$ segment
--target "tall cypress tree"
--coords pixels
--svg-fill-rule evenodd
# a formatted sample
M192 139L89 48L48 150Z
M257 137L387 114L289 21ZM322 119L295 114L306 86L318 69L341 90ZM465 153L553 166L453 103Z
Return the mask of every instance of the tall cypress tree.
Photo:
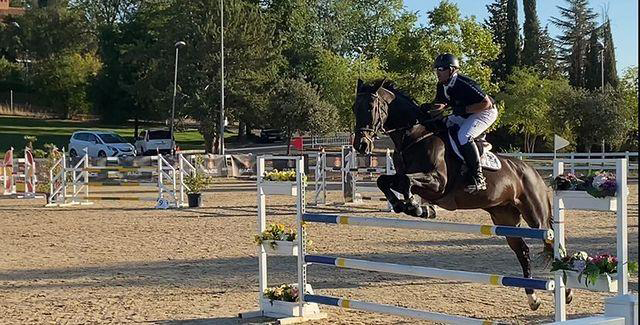
M601 60L600 56L601 46L598 41L598 29L593 29L589 40L587 54L586 53L585 72L585 88L592 90L599 89L601 86Z
M501 48L497 58L493 61L487 63L492 69L492 81L499 82L506 80L507 74L505 58L506 44L507 18L506 9L508 0L495 0L495 2L486 6L489 16L488 20L485 20L485 26L491 30L493 37L493 41Z
M536 10L536 0L523 0L525 19L523 26L524 38L524 44L522 52L522 64L526 66L534 66L540 61L540 36L541 32Z
M612 37L610 20L607 16L607 20L603 26L604 53L604 73L605 85L610 85L614 87L617 87L619 83L616 66L615 52L615 48Z
M507 0L495 0L494 2L486 6L487 10L489 14L489 18L485 20L484 25L491 30L493 37L493 42L497 44L500 48L500 51L496 59L487 63L492 69L492 82L500 82L506 80L507 74L505 58L506 48L507 18Z
M505 37L505 58L506 70L510 74L514 67L520 65L520 56L521 46L519 29L518 18L517 0L507 0L507 29Z
M558 40L560 44L560 59L568 76L571 85L581 87L585 86L585 64L588 45L587 37L595 26L594 20L597 16L588 6L588 0L566 0L568 4L568 8L557 6L560 11L561 18L552 17L551 22L562 30L563 34L559 36Z
M556 45L554 41L549 34L547 26L542 32L541 30L540 39L540 47L539 45L540 58L536 65L537 69L543 77L551 77L555 76L559 73L558 68Z

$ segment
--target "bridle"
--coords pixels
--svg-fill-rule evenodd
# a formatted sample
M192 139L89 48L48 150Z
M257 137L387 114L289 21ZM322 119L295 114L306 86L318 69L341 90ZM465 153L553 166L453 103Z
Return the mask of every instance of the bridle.
M388 111L388 104L384 99L383 100L377 91L372 93L366 92L357 93L357 98L370 95L374 100L373 104L368 106L370 107L372 116L372 124L362 127L356 129L357 132L361 132L367 140L373 142L372 136L375 137L380 132L385 133L389 132L384 128L383 115L387 117Z

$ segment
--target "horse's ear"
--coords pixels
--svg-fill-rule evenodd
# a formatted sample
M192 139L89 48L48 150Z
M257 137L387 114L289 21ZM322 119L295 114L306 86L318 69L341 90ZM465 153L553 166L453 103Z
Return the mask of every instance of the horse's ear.
M356 87L357 92L361 92L360 91L364 83L362 79L358 78L357 83L357 89Z
M387 80L387 77L385 76L380 84L380 85L378 89L378 90L382 89L384 85Z

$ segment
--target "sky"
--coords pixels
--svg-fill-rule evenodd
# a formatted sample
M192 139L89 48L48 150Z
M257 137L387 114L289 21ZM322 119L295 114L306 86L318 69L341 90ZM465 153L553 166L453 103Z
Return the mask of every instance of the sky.
M603 8L608 8L608 14L611 20L613 39L617 63L617 72L621 76L627 68L633 66L638 66L638 0L588 0L593 12L600 14L596 21L601 24ZM548 26L552 37L557 37L560 31L550 21L550 17L560 17L558 5L567 7L567 2L558 0L539 0L537 4L537 14L542 27ZM457 5L463 17L476 16L477 21L482 22L489 16L485 6L495 1L492 0L449 0ZM404 0L405 8L410 11L417 11L419 16L419 24L426 24L427 19L426 13L438 5L441 0ZM521 30L524 21L523 2L518 0L518 7L519 11L518 20Z

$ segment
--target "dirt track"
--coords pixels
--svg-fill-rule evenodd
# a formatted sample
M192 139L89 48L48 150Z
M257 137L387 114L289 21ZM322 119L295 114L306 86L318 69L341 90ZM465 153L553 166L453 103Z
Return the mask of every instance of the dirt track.
M102 202L89 206L62 208L43 208L43 201L0 200L0 324L80 323L238 324L237 313L257 309L257 260L253 237L256 233L255 184L238 181L225 181L204 195L205 207L197 210L153 210L151 202ZM520 323L540 323L553 318L553 294L538 292L544 304L535 312L529 310L523 290L367 272L343 270L313 265L308 270L308 279L317 293L474 317ZM320 254L451 269L521 276L520 268L514 255L502 238L485 238L473 235L314 224L309 226L313 244L311 251ZM615 214L569 211L567 215L567 234L570 251L615 252ZM427 322L390 316L321 307L330 317L312 324L423 324ZM576 290L574 301L568 308L570 316L584 316L602 312L604 294ZM270 284L295 282L295 259L291 257L270 257L269 262ZM294 198L270 197L267 201L268 219L290 224L294 222ZM633 185L630 197L636 208L629 213L630 260L638 261L637 186ZM440 212L438 220L470 223L490 223L489 215L482 211ZM384 203L370 203L367 208L352 208L353 215L387 216L370 207L384 208ZM346 214L347 210L333 207L314 211ZM541 252L541 243L528 239L533 253ZM638 277L634 275L630 286L637 295ZM338 193L332 193L329 200L339 201ZM152 191L143 196L155 196ZM537 276L547 275L536 271Z

